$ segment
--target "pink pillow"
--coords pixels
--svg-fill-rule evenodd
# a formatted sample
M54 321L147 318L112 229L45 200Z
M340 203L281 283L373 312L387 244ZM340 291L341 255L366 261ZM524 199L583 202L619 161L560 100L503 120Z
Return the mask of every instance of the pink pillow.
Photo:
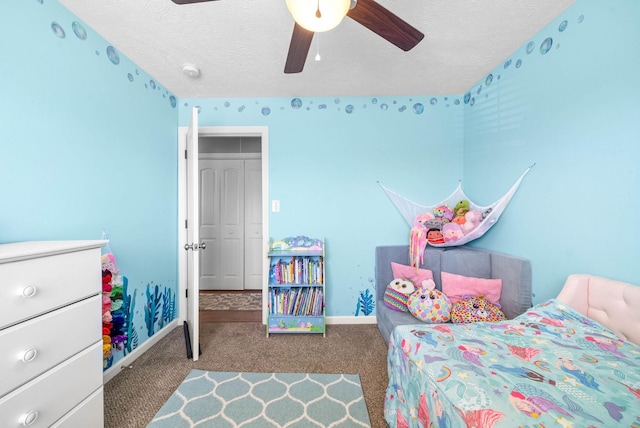
M494 303L499 303L502 286L502 279L489 279L469 277L446 272L441 272L442 288L442 292L447 294L453 305L465 295L476 296L484 296L487 301Z
M424 280L433 280L433 274L431 270L423 269L419 268L417 273L415 267L399 264L391 261L391 266L393 274L394 279L405 278L411 280L414 284L416 288L420 288Z

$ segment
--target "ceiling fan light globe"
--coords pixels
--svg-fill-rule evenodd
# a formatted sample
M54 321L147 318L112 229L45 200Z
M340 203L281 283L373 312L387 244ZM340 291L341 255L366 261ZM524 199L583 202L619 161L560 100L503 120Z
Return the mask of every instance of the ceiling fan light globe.
M351 0L286 0L286 4L288 9L296 23L306 29L313 32L322 32L330 30L338 26L348 12L351 4ZM320 10L320 19L316 15L318 9Z

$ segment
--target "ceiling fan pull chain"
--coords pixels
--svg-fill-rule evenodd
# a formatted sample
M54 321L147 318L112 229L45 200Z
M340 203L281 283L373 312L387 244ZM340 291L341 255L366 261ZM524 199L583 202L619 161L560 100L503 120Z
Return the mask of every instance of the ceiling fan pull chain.
M320 7L319 6L320 0L317 0L317 10L315 14L316 18L321 18L322 16L320 11Z

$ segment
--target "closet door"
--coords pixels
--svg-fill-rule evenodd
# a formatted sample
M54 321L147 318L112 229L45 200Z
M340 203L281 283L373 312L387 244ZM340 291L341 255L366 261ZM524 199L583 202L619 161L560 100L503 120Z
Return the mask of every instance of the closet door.
M207 251L200 252L201 260L201 267L200 288L206 290L242 290L244 286L243 270L244 244L244 179L244 160L209 160L200 159L201 210L200 237L207 245Z

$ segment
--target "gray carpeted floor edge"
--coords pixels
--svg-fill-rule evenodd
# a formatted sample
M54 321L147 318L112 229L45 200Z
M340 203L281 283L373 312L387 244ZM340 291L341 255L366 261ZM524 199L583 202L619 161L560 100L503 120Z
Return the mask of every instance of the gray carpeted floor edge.
M201 355L196 363L186 357L182 327L176 328L147 351L138 357L131 368L125 369L105 385L105 428L130 428L145 427L189 372L193 369L216 371L324 373L359 374L372 428L387 427L383 414L384 397L387 384L387 348L376 325L327 325L327 336L312 334L273 334L267 339L265 326L260 323L201 323Z

